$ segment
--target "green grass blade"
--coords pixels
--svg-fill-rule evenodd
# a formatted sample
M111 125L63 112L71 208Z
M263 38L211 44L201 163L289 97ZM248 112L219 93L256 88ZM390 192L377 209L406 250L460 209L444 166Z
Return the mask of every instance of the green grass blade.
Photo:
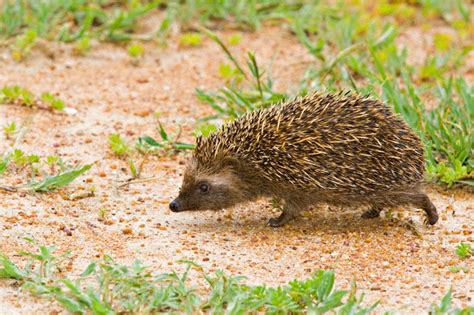
M36 192L47 192L52 191L65 186L69 184L92 167L93 166L89 164L82 167L78 169L67 171L55 176L49 177L41 181L34 183L29 184L29 188Z

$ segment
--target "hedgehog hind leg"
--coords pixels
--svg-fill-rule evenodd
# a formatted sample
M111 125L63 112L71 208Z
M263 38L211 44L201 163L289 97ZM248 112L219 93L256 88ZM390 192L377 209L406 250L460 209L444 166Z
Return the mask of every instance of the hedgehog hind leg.
M361 217L361 218L366 219L373 219L379 217L382 210L382 208L378 206L375 205L373 206L362 214Z
M425 224L430 225L434 225L438 220L438 214L436 208L430 200L428 196L423 192L418 192L414 194L413 192L407 192L397 196L396 197L397 204L412 204L416 207L424 210L426 217Z
M427 216L426 221L425 219L425 224L434 225L438 220L438 215L436 207L433 204L429 198L426 194L422 193L420 197L421 199L420 205L418 206L424 210Z

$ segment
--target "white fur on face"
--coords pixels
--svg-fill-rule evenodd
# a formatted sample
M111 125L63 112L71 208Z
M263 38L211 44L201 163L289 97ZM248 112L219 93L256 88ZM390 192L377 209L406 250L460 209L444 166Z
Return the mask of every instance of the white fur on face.
M200 181L207 181L212 186L234 186L235 184L235 175L230 172L226 172L217 174L211 175L209 175L200 179Z

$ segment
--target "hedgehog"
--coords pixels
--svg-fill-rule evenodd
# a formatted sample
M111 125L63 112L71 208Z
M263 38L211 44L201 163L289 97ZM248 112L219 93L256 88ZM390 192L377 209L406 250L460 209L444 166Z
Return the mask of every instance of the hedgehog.
M321 203L343 207L366 207L362 217L366 219L378 217L384 208L410 205L424 210L426 217L425 223L432 225L438 221L438 215L435 207L423 191L424 173L424 155L422 143L415 133L383 102L369 97L348 92L344 93L314 93L252 112L247 113L222 127L205 138L197 137L194 151L187 164L178 197L169 204L170 210L174 212L197 210L218 210L263 198L282 201L282 214L268 221L269 226L278 227L297 217L300 212Z

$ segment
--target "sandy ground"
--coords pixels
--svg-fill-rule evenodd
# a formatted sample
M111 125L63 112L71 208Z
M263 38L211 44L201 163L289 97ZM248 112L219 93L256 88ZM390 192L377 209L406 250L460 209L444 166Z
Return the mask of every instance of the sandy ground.
M11 193L0 192L0 250L10 255L26 247L23 237L34 236L38 241L57 246L60 251L73 250L72 272L80 272L86 263L106 253L126 264L137 258L157 272L183 269L176 261L188 258L201 264L209 271L220 269L248 276L250 283L282 284L292 279L308 277L317 268L335 269L339 287L348 288L353 278L368 302L382 301L377 313L390 309L405 314L417 313L440 299L449 288L453 289L455 306L473 305L474 289L474 264L472 259L461 262L454 253L456 243L474 241L474 194L464 190L445 190L429 186L428 192L440 214L440 221L435 227L422 226L423 214L416 209L394 212L402 221L391 221L385 217L368 221L360 219L361 210L318 208L282 228L274 229L266 226L266 220L275 214L265 201L224 211L174 214L168 210L168 203L178 192L184 163L190 152L171 157L152 157L144 167L143 178L158 177L155 181L133 184L124 189L117 188L119 181L127 179L127 163L113 156L108 147L108 136L115 131L133 141L143 134L156 135L156 120L152 112L161 112L161 121L173 131L179 123L183 128L183 141L192 142L195 119L211 113L210 108L195 98L195 88L216 89L223 85L218 75L218 64L228 61L218 47L207 39L198 48L180 48L172 40L168 48L158 49L150 44L145 57L138 66L132 65L124 48L105 44L95 45L87 57L73 57L70 46L54 45L54 60L37 51L24 63L12 62L7 51L0 52L0 86L18 84L38 94L47 91L55 93L79 112L73 116L33 110L16 106L0 106L0 126L14 120L18 125L29 120L28 131L18 148L44 156L56 154L67 160L95 164L92 170L61 193L41 194ZM246 51L255 51L264 69L271 64L277 87L283 90L294 90L307 63L313 60L295 38L286 31L275 27L266 27L261 32L245 34L240 44L231 50L238 56L244 57ZM42 314L61 309L56 305L18 292L8 280L0 283L0 314ZM96 186L96 196L78 201L66 201L61 195L84 190ZM0 184L16 184L25 180L24 176L10 175L0 179ZM453 265L463 265L471 268L471 273L451 273L448 268ZM0 152L7 150L14 143L0 134ZM422 236L418 236L404 224L411 218ZM109 213L107 222L99 221L99 210L105 208ZM412 41L413 33L409 31L401 40ZM414 42L413 53L422 51ZM224 37L231 35L231 31L220 33Z

